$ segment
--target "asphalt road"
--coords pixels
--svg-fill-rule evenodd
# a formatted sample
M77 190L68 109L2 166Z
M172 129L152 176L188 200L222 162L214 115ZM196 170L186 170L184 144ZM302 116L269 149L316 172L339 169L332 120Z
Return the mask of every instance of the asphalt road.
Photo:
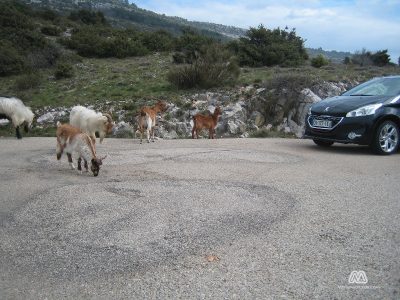
M55 138L25 138L21 140L1 138L0 143L0 299L118 298L155 299L306 299L321 298L400 299L400 153L388 157L374 156L364 147L339 145L323 150L307 140L283 139L172 140L140 145L137 140L107 139L98 148L98 155L109 154L98 177L78 173L69 169L66 156L59 162L55 156ZM356 270L357 283L349 283L349 275Z

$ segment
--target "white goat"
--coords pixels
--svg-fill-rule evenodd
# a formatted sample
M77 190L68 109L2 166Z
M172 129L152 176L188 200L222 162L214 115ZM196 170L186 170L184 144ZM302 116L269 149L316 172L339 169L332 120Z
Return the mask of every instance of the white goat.
M26 107L20 99L12 97L13 98L0 97L0 119L5 118L11 121L16 130L16 136L18 139L22 138L19 128L23 124L25 132L28 132L33 120L34 115L29 107Z
M82 131L86 133L95 140L96 138L95 133L98 132L100 139L101 144L106 134L111 133L114 126L114 123L111 116L108 114L103 114L87 108L82 106L76 106L72 108L70 115L70 123L71 125L81 129Z
M106 157L101 158L97 158L96 154L96 150L91 137L87 133L82 133L79 129L68 124L62 124L58 121L56 134L57 138L57 160L61 159L64 149L67 154L69 163L72 169L75 169L72 158L74 156L78 156L78 171L82 172L81 164L82 158L84 161L84 166L87 172L88 170L88 160L91 164L91 170L94 176L98 176L102 162Z

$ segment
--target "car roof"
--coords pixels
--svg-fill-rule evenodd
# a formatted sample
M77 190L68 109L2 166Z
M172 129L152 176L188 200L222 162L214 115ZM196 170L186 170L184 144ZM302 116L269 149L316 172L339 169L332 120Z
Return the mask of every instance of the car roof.
M386 76L376 77L377 78L400 78L400 75L390 75Z

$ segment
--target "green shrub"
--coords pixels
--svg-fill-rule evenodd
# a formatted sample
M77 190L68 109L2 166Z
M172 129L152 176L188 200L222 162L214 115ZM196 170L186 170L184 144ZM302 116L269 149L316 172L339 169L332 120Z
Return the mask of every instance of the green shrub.
M266 29L262 24L257 28L250 28L245 37L236 40L229 43L229 48L238 56L240 65L254 67L281 65L284 66L295 66L303 64L308 59L308 55L304 46L304 41L296 35L295 28L288 32L287 27L284 31L279 28L272 30Z
M221 86L235 83L239 75L240 70L236 61L233 57L230 57L230 53L220 45L216 44L210 46L205 50L203 55L196 59L196 61L192 64L174 68L168 73L167 78L171 83L179 88L187 89L195 87L206 88Z
M173 59L174 63L179 64L192 64L196 62L200 57L205 55L206 49L216 43L212 38L202 35L198 32L190 28L188 28L183 30L183 34L176 40L176 45L175 49L176 51L173 55Z
M57 64L55 72L55 74L54 74L56 79L69 78L73 77L74 75L74 70L72 65L68 63L64 62Z
M74 21L78 21L83 23L87 25L106 25L108 24L105 18L103 13L98 11L98 12L91 11L83 9L78 11L74 11L70 13L69 18L70 19Z
M282 109L285 115L292 109L297 102L299 98L300 93L304 88L308 88L319 82L318 78L314 76L305 74L303 73L299 74L299 73L292 72L290 73L276 74L266 81L264 82L264 86L268 92L266 99L269 100L265 102L264 109L261 113L262 113L269 119L274 119L276 116L276 111L275 111L277 103L282 99L286 99L284 107Z
M108 57L114 57L121 58L133 56L140 56L148 54L148 49L144 47L139 33L131 30L118 30L110 28L89 26L86 26L73 33L71 39L60 39L61 42L71 49L77 50L78 54L85 57L97 57L101 58Z
M381 67L390 65L390 55L387 54L388 50L381 50L374 53L370 53L372 52L365 50L367 49L363 49L360 51L356 51L354 55L351 58L351 62L355 64L357 64L361 66L367 66L372 65Z
M311 59L311 65L316 68L320 68L321 67L329 64L328 58L327 60L322 54L320 54L315 57Z
M38 87L41 84L42 78L39 74L35 73L27 73L29 74L22 75L17 78L15 82L15 85L16 89L20 90L24 90L31 89Z
M33 69L52 66L58 57L58 53L56 47L43 36L40 32L36 30L36 23L35 14L30 7L15 1L2 1L0 4L0 67L0 76L4 76L21 73L29 69Z
M24 57L18 53L18 50L13 47L10 43L5 41L0 43L0 76L6 76L19 73L23 71L26 67L27 63Z
M58 36L60 35L62 31L61 28L57 27L58 26L54 26L48 25L50 26L45 26L41 28L41 32L46 35L53 36Z
M163 30L158 30L160 31L152 32L143 32L141 37L143 45L146 48L150 51L156 52L157 51L170 51L174 49L175 43L175 38L169 33Z

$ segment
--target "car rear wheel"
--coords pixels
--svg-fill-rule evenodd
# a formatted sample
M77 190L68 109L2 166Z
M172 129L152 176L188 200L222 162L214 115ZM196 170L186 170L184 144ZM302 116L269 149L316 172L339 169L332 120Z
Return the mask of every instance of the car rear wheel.
M375 133L374 138L371 145L373 151L378 154L383 155L389 155L396 152L399 146L399 139L400 135L399 128L393 121L388 120L381 123L378 127Z
M313 139L314 143L319 146L324 147L328 147L334 144L334 142L330 141L326 141L315 139Z

